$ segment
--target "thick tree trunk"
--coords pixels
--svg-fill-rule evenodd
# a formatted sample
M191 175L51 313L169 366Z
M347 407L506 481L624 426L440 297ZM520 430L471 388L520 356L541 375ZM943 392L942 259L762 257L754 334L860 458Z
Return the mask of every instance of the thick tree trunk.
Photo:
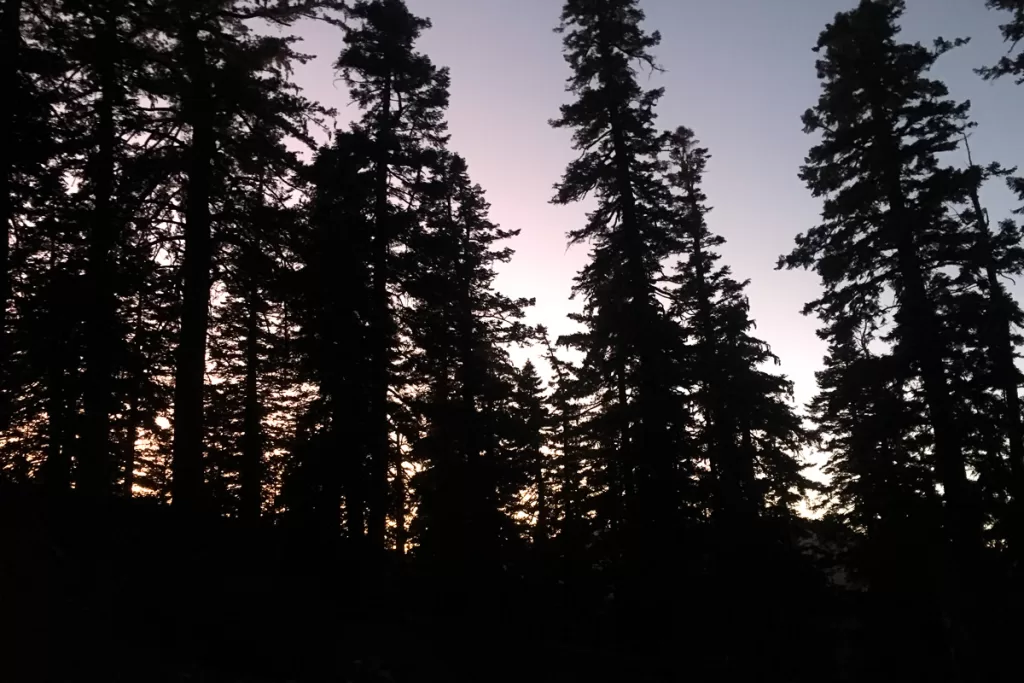
M199 36L199 28L189 20L182 37L184 68L189 83L183 106L184 117L193 134L188 153L185 217L185 244L183 266L184 290L175 370L172 493L174 504L187 511L195 511L201 506L204 477L204 387L211 278L212 246L210 202L215 145L213 116L215 103L213 98L205 49Z
M928 297L922 265L911 234L904 227L897 250L898 265L903 286L900 296L900 322L907 332L913 353L918 363L931 425L934 434L939 478L944 490L945 527L960 571L967 571L973 564L973 556L980 547L980 527L971 503L961 438L942 356L942 347L936 342L942 338L941 327ZM897 203L890 206L902 207L901 197L896 199Z
M97 152L90 169L90 179L94 188L94 208L88 241L86 282L90 299L87 305L84 410L84 425L77 472L77 485L86 495L105 496L110 493L113 478L110 427L113 398L113 388L116 311L112 250L117 239L118 227L114 200L117 133L114 112L117 85L116 72L117 40L111 18L105 16L100 27L96 51L100 96L97 102Z
M1 155L0 168L0 433L5 433L9 425L10 409L6 376L10 371L10 346L7 332L8 322L8 308L11 297L11 285L9 269L9 246L14 210L12 196L15 167L15 155L9 152ZM19 102L19 55L21 43L21 18L22 0L4 0L0 23L0 90L14 99L6 106L0 107L0 131L11 140L16 138L14 111Z
M637 393L632 402L637 411L629 419L628 449L624 454L628 461L632 481L627 484L633 498L630 515L639 533L634 534L639 552L654 552L659 545L658 537L666 533L671 514L673 469L671 455L666 447L666 425L663 417L665 396L659 391L659 353L652 343L654 315L651 284L646 265L646 251L639 221L633 175L634 156L629 148L618 103L612 103L609 111L614 170L621 211L622 245L626 264L625 281L620 284L620 291L628 302L623 305L621 328L625 334L619 343L620 370L625 370L625 359L632 353L636 361ZM615 81L614 71L610 66L612 45L605 43L600 46L607 82ZM619 386L620 401L624 392Z
M341 510L344 490L345 523L349 538L355 540L365 537L364 450L366 446L359 430L365 430L364 411L368 408L354 399L359 388L353 381L350 371L360 365L349 363L350 374L343 371L343 364L353 351L351 341L360 324L349 300L345 298L362 285L349 279L352 270L351 266L338 269L331 267L328 255L353 253L328 206L319 206L317 221L319 231L317 241L320 248L318 270L320 296L325 310L320 321L320 333L323 340L321 393L331 399L330 432L323 461L321 498L322 502L317 511L319 525L327 536L341 533ZM361 354L363 349L357 346L354 353Z
M389 77L385 82L382 98L382 109L376 133L377 150L374 207L375 232L372 249L372 277L373 335L371 353L371 386L369 428L368 538L372 547L384 548L387 511L387 474L390 457L390 426L388 414L392 347L392 313L388 285L390 277L390 254L392 238L391 213L389 203L390 154L392 133L391 110L392 89Z
M458 325L458 345L460 360L458 369L462 408L460 417L462 434L459 459L453 464L465 474L455 478L462 488L457 493L458 509L453 511L459 526L456 542L461 549L460 556L466 558L471 556L469 549L474 543L489 549L495 539L491 528L478 525L474 528L474 521L479 522L478 517L491 515L492 511L486 498L488 482L482 481L481 474L489 463L481 462L481 419L476 402L482 399L479 362L474 350L476 346L476 329L472 301L473 265L470 260L471 228L467 223L461 236L461 257ZM448 220L454 229L455 220L451 196L448 205Z
M243 423L240 504L242 521L254 526L260 521L262 504L263 454L262 406L258 388L260 331L259 322L259 292L251 274L246 281L246 324ZM260 248L258 243L249 247L252 252L249 261L253 261Z
M895 239L896 263L900 282L898 322L905 331L910 352L919 369L931 426L935 440L936 470L944 491L943 511L945 532L949 540L953 564L952 585L959 585L974 568L976 552L981 548L981 522L971 502L961 436L944 364L941 325L935 307L928 294L926 275L914 234L917 220L910 212L902 181L902 169L899 165L901 141L893 136L896 129L892 115L884 105L886 94L879 90L873 94L873 113L879 130L875 143L891 162L881 179L885 184L889 209L889 222Z

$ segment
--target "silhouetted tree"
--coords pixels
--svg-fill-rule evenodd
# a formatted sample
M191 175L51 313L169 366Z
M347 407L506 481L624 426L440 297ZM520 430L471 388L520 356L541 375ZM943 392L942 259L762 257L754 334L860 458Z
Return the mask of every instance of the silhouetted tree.
M0 428L7 437L3 445L4 458L0 466L3 476L23 480L35 470L40 456L39 426L41 376L33 371L27 355L34 350L32 335L26 331L36 316L29 311L28 291L38 289L38 282L28 282L28 275L47 258L39 250L48 239L42 232L44 226L53 229L66 221L55 216L64 206L65 187L59 160L64 135L60 125L59 107L66 94L62 82L67 69L67 55L56 39L65 28L56 2L26 3L7 0L0 7L0 82L11 98L0 115L7 136L0 168L0 322Z
M798 237L796 250L779 262L786 267L812 268L820 275L825 293L804 308L826 323L820 334L830 342L831 353L845 355L828 359L825 389L856 397L868 377L873 398L864 400L874 413L887 409L889 425L873 433L860 424L869 416L859 415L836 436L853 440L874 439L874 443L841 445L850 485L857 476L858 498L866 501L864 467L871 468L873 482L893 480L883 491L870 494L874 503L899 505L884 516L905 536L928 514L921 513L941 486L941 527L918 533L924 545L941 533L940 559L930 563L929 583L940 590L952 661L962 676L971 665L966 605L982 550L982 520L977 487L968 480L968 469L974 450L960 371L967 348L955 312L956 284L948 266L959 264L972 233L948 208L963 194L963 173L940 163L940 154L957 149L970 105L952 102L943 83L929 78L926 72L952 44L938 40L934 50L897 41L904 2L863 0L856 9L838 15L819 37L818 73L823 87L818 104L803 116L807 132L821 135L821 142L813 147L800 174L815 196L824 198L823 224ZM923 470L913 462L879 463L878 457L919 459L932 480L916 481ZM842 420L842 406L831 400L820 405L829 420ZM923 403L924 430L902 431L917 420L917 400ZM922 489L914 506L904 503L909 497L895 492ZM872 350L880 342L888 349L884 355ZM844 373L859 371L866 376L843 378ZM904 450L911 436L919 448ZM875 355L888 356L884 362L870 359Z
M416 230L417 188L447 138L444 114L448 101L448 71L436 68L425 55L414 51L414 43L430 22L412 15L402 0L362 0L353 4L350 15L354 23L345 36L346 46L336 64L364 115L353 129L369 139L368 159L373 175L371 220L370 270L372 297L367 313L369 341L369 414L367 418L367 535L372 545L384 545L388 502L388 471L391 460L390 392L396 387L391 373L395 350L396 324L392 301L400 277L394 262L394 252Z
M1024 51L1018 51L1021 42L1024 38L1024 2L1020 0L986 0L986 6L990 9L1005 11L1011 13L1010 19L1000 27L1005 42L1010 45L1008 54L1000 59L995 66L978 69L986 80L1008 75L1013 76L1018 84L1024 83Z
M966 369L979 393L973 397L974 415L988 417L979 421L976 430L983 441L983 455L973 466L980 473L979 484L995 490L995 498L1011 500L1011 505L994 520L1005 538L1009 536L1017 554L1024 548L1024 448L1021 406L1018 392L1022 377L1016 364L1020 339L1016 331L1024 319L1024 314L1003 282L1024 272L1024 251L1021 247L1021 230L1013 220L1001 220L994 228L980 198L981 189L988 180L1008 177L1012 171L993 164L983 168L975 164L967 145L969 165L964 176L964 208L959 217L973 233L965 253L960 283L974 285L960 292L961 299L956 311L968 336L963 345L977 348L974 357L968 356ZM1002 401L990 401L992 391L1000 397Z
M644 17L635 0L568 1L564 6L560 30L564 35L565 57L573 72L567 88L576 100L564 106L552 126L574 129L573 146L581 155L568 165L553 202L570 205L592 194L598 201L585 226L569 233L570 243L590 243L592 258L575 279L574 292L584 300L584 313L572 318L586 329L564 338L566 344L585 355L579 378L598 406L586 419L588 438L599 450L593 454L603 462L605 471L601 519L606 520L638 567L661 555L678 528L693 471L692 453L686 443L687 416L676 388L685 384L676 360L683 346L677 328L656 295L662 264L675 248L664 214L669 194L660 174L662 138L655 128L654 108L663 90L644 91L639 85L636 64L656 69L650 50L661 41L658 32L648 34L640 27Z
M421 501L418 524L423 549L456 566L466 568L468 559L492 560L503 539L511 540L510 524L501 516L503 511L515 514L515 502L528 485L529 463L516 460L528 427L513 406L518 374L508 357L508 346L526 342L529 330L522 322L524 310L532 301L511 299L494 290L495 266L511 259L512 249L498 244L519 233L499 228L487 216L489 208L480 187L471 183L466 162L456 154L444 153L425 199L423 231L413 235L403 261L409 276L407 292L414 299L404 317L412 347L407 370L413 383L427 388L427 394L418 400L428 435L417 447L427 468L415 482Z
M973 562L980 544L980 522L967 476L962 431L957 422L957 405L944 364L951 351L937 302L949 279L939 269L950 256L950 246L963 239L964 227L950 218L946 203L956 199L957 183L955 170L939 166L938 155L956 148L969 106L948 100L945 86L925 75L944 47L931 51L917 44L897 43L903 2L862 1L856 10L839 14L822 34L817 49L823 54L817 65L824 89L818 105L803 116L807 131L822 134L822 141L812 149L801 175L815 195L826 198L822 225L797 238L798 248L781 262L784 266L814 268L822 278L825 294L805 308L830 325L851 325L863 321L871 334L891 323L883 338L892 344L895 356L921 381L934 440L934 468L944 492L944 526L960 570L966 570ZM887 291L895 295L894 317L887 320Z
M282 502L288 507L312 506L307 512L317 518L305 522L329 533L338 533L343 499L347 533L353 539L364 537L368 457L367 424L370 397L369 328L371 299L370 252L372 241L372 169L369 162L370 140L360 132L339 132L331 146L320 149L310 169L311 196L307 207L308 229L298 231L293 243L300 268L290 277L288 305L297 324L296 348L301 360L301 377L316 387L316 394L304 411L302 436L297 438L285 475L293 479Z
M183 205L182 306L175 365L174 402L173 497L182 508L194 509L203 505L204 394L212 273L216 243L214 211L223 201L224 177L229 168L224 155L239 123L263 131L263 135L274 136L281 130L302 137L305 103L291 93L295 87L284 77L292 63L306 59L293 50L294 38L253 35L246 21L261 20L285 27L304 17L331 18L328 12L341 4L324 0L244 3L233 0L205 0L201 4L177 5L167 16L169 32L174 36L172 92L182 125L189 133L184 155Z
M552 376L548 400L550 429L548 444L551 454L549 467L551 471L552 493L549 509L549 523L553 537L553 551L561 565L560 574L565 577L582 575L589 547L590 512L592 508L593 474L589 469L594 462L585 417L588 411L586 389L578 379L578 369L560 357L545 327L541 326L537 332ZM584 487L585 479L590 485Z
M700 185L709 155L688 128L678 128L669 138L670 169L667 180L675 192L675 218L681 250L688 254L670 279L674 313L693 346L692 371L695 383L691 396L700 426L695 440L710 465L711 485L708 489L711 506L726 538L749 540L760 515L774 513L790 516L808 488L798 456L806 441L800 419L792 407L792 382L762 369L767 362L779 363L766 344L750 334L754 326L744 291L748 283L734 280L728 267L717 266L719 248L725 240L709 231L704 216L710 211Z

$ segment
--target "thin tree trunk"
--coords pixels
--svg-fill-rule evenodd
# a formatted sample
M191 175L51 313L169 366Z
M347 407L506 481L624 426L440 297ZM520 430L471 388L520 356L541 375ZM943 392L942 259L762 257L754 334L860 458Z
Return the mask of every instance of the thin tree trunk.
M192 138L188 153L185 218L185 243L183 267L184 285L179 343L177 348L175 374L172 491L174 504L188 511L196 511L201 506L204 475L203 455L204 445L204 387L211 278L212 246L210 202L212 181L212 163L215 152L213 112L215 104L213 99L205 49L199 36L199 28L189 17L182 38L185 70L189 84L184 103L184 117L192 132Z
M8 320L8 308L11 297L11 285L9 269L9 248L14 210L12 198L15 155L9 152L1 155L0 180L0 433L6 433L10 418L10 408L5 377L10 371L10 346L7 332ZM14 99L6 106L0 107L0 131L10 139L16 139L14 111L19 102L19 56L21 44L21 16L22 0L5 0L0 25L0 90Z
M389 200L390 147L392 134L391 107L392 92L391 79L386 78L382 98L382 108L377 132L377 149L374 208L375 232L373 246L372 302L374 318L372 327L374 334L371 352L371 386L369 428L369 503L368 536L371 546L383 548L385 539L388 482L387 477L390 449L390 426L388 416L389 391L391 378L392 316L388 284L390 278L389 259L392 239Z
M537 518L535 526L534 544L538 547L546 546L549 536L549 517L547 484L543 464L543 454L539 452L533 454L537 461L534 475L537 489Z
M73 343L66 333L65 327L71 319L72 305L68 299L72 292L69 277L59 271L60 266L51 264L46 295L48 300L46 319L47 359L45 396L47 418L46 422L47 434L46 457L41 470L43 485L50 493L61 494L70 491L72 479L72 455L70 431L68 362L71 355L69 345Z
M400 556L404 556L406 552L406 545L408 541L407 518L407 511L406 504L407 500L406 479L403 467L402 458L398 457L396 464L395 487L396 507L395 507L396 537L396 551Z
M47 420L47 435L46 458L42 467L41 476L45 489L52 493L60 494L71 490L72 470L71 453L67 446L68 417L67 412L67 379L64 365L67 354L62 341L56 340L53 345L47 372L46 404Z
M131 396L129 400L128 413L125 431L125 441L123 445L122 464L122 474L121 495L125 498L131 498L134 493L134 474L136 447L140 422L140 414L137 397Z
M111 253L118 232L113 197L115 185L115 150L117 135L114 112L117 85L115 65L117 42L111 17L102 18L96 50L100 97L97 102L98 123L96 133L98 144L90 175L95 189L92 222L89 235L86 279L90 300L87 307L84 409L84 425L77 472L77 484L86 495L101 496L109 495L112 482L110 426L113 400L113 387L116 305L113 278L116 265L112 262Z
M254 526L258 524L261 515L262 503L263 453L262 407L258 388L260 331L259 324L259 290L251 274L246 276L246 320L245 365L240 505L242 521ZM249 262L254 261L260 249L258 242L248 247L251 252Z

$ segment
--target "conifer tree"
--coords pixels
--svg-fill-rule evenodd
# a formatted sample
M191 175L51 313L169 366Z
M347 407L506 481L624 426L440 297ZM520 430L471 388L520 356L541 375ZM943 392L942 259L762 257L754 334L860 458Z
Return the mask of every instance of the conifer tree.
M818 71L823 87L819 104L804 115L806 131L820 133L823 140L811 150L801 175L814 194L825 199L823 223L797 239L797 248L781 261L784 266L814 268L822 278L825 294L805 308L825 321L827 330L867 328L871 334L891 323L884 335L904 371L894 376L919 379L927 407L929 428L934 438L933 468L943 491L944 531L951 545L953 574L970 570L980 546L980 522L974 493L968 481L963 430L957 419L958 408L945 365L952 352L948 329L940 313L941 292L950 285L940 267L964 238L962 226L950 218L947 203L957 200L956 171L939 165L938 154L956 149L969 106L951 101L943 84L928 78L927 72L947 46L941 44L933 51L919 45L896 42L904 3L863 0L856 9L837 15L818 40ZM893 318L887 320L887 291L895 297Z
M725 240L709 231L704 216L710 211L700 185L709 155L688 128L679 128L668 137L670 164L668 182L675 192L675 217L681 248L687 255L672 277L673 312L693 346L693 371L696 381L692 395L701 428L697 440L710 464L712 509L725 535L752 532L756 518L771 511L791 514L807 487L797 455L805 442L801 421L791 406L792 382L762 369L767 362L779 363L766 344L750 334L754 326L744 291L748 283L734 281L728 267L718 266L718 249Z
M44 224L54 228L54 215L66 190L58 159L65 136L60 132L58 109L65 92L61 85L67 69L67 56L55 41L65 27L55 2L26 3L7 0L0 7L0 81L11 99L1 115L7 141L0 167L0 316L0 429L7 437L0 471L21 480L34 471L39 450L34 446L36 397L31 387L40 380L31 374L26 354L32 350L32 340L24 334L31 315L25 308L27 261L46 238L40 231Z
M511 430L509 461L525 474L525 489L530 492L529 503L524 511L526 517L533 522L528 529L534 547L541 553L546 553L551 539L553 510L552 464L545 451L546 441L550 426L550 418L546 403L543 384L532 361L527 361L516 373L516 382L511 409Z
M656 557L670 540L682 514L680 502L691 479L694 464L685 441L687 421L676 387L683 385L677 360L682 344L675 326L654 291L664 262L675 248L665 218L668 191L661 177L661 137L655 128L655 106L663 90L644 91L639 84L638 67L656 68L651 51L660 41L659 33L646 33L641 26L644 15L634 0L569 0L564 6L559 31L564 34L565 59L573 70L566 89L576 98L551 125L574 130L573 145L580 157L570 163L557 189L554 203L573 204L592 194L598 201L585 226L569 233L570 244L590 243L592 258L575 279L574 293L584 299L584 313L574 319L585 327L583 332L565 337L565 342L585 355L580 377L601 408L588 422L608 474L605 499L632 557Z
M1016 364L1020 340L1016 330L1024 320L1024 314L1004 283L1024 272L1024 251L1021 247L1021 229L1013 220L1004 220L994 227L980 197L981 187L990 180L1006 178L1012 172L995 163L983 168L975 164L964 136L969 164L963 176L964 195L960 200L966 204L959 216L971 234L961 267L960 283L974 285L960 292L954 312L967 337L962 345L975 348L975 353L966 357L965 373L978 391L972 398L973 413L984 455L974 466L980 472L979 483L996 488L996 498L1009 498L1012 504L996 520L1004 536L1009 536L1015 552L1021 552L1024 541L1024 432L1019 394L1021 375ZM993 391L1001 399L992 402ZM977 416L989 416L987 420L977 420Z
M1024 50L1019 50L1020 45L1024 38L1024 2L1020 0L986 0L986 6L991 9L1009 12L1011 15L1006 23L1001 25L1000 29L1005 42L1009 44L1008 54L1001 58L995 66L978 69L986 80L1009 75L1015 78L1018 84L1024 83Z
M167 30L174 38L171 86L180 121L189 134L184 154L184 188L181 322L175 360L173 478L174 498L181 507L193 509L203 506L204 394L213 264L215 251L214 210L223 200L225 174L230 168L223 155L239 123L272 136L282 130L302 136L304 117L309 111L300 98L290 94L294 87L284 78L291 64L304 58L293 49L294 38L253 35L246 21L262 20L285 27L304 17L331 19L329 12L340 4L326 0L243 3L235 0L205 0L199 4L177 5L167 15Z
M388 503L388 472L391 462L391 393L397 383L393 375L397 325L392 299L401 283L393 252L416 232L417 189L431 166L436 166L437 152L447 139L444 114L448 101L448 71L435 67L427 56L415 51L414 43L431 22L413 15L402 0L362 0L352 5L350 16L354 23L345 34L346 46L336 64L364 115L353 130L369 139L368 160L373 172L370 254L371 300L367 313L369 341L369 413L367 417L367 535L372 545L384 544Z
M552 375L550 398L550 431L549 446L553 452L552 477L554 495L551 503L549 517L555 541L555 551L562 565L563 575L580 575L579 564L587 549L587 520L591 502L583 480L588 474L585 469L590 461L585 435L587 431L583 413L584 387L578 380L576 368L559 357L545 327L538 328L538 335L543 347L544 356Z
M491 224L482 188L471 183L465 159L447 152L440 156L441 163L424 207L425 230L413 236L405 257L409 294L415 299L404 319L414 348L407 367L415 382L428 387L428 396L420 401L430 436L419 444L427 466L418 486L421 501L419 526L427 549L463 568L470 556L498 552L501 539L511 539L510 525L501 517L530 483L526 478L530 465L517 455L524 447L527 415L514 414L517 373L508 356L508 346L526 342L530 330L521 321L531 301L511 299L494 290L495 266L511 259L512 250L499 244L519 234Z
M368 455L366 433L369 401L368 332L370 304L370 251L371 241L372 171L368 162L370 140L360 132L340 132L331 145L320 149L309 170L310 196L306 209L308 226L297 232L292 249L300 267L285 283L288 307L294 314L297 328L295 349L300 358L300 377L316 387L316 393L301 415L303 436L295 438L298 450L289 457L287 491L282 501L292 512L303 505L313 518L300 523L337 534L343 506L346 534L353 539L364 537Z

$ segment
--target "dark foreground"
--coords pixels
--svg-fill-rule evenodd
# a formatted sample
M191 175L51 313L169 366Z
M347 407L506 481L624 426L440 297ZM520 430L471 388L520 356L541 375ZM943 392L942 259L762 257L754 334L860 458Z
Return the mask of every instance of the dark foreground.
M745 587L680 576L675 585L650 587L642 606L626 606L604 578L566 581L508 567L500 576L455 580L446 571L417 569L409 561L371 555L340 543L328 543L277 530L244 531L229 523L185 524L167 509L142 502L118 503L101 509L72 500L52 501L25 490L2 489L0 504L0 681L193 681L218 682L411 681L884 681L953 680L943 626L932 600L913 594L876 595L833 588L805 568L790 566L784 574L760 567L762 580ZM1010 591L986 591L976 637L975 681L1020 681L1018 599Z

